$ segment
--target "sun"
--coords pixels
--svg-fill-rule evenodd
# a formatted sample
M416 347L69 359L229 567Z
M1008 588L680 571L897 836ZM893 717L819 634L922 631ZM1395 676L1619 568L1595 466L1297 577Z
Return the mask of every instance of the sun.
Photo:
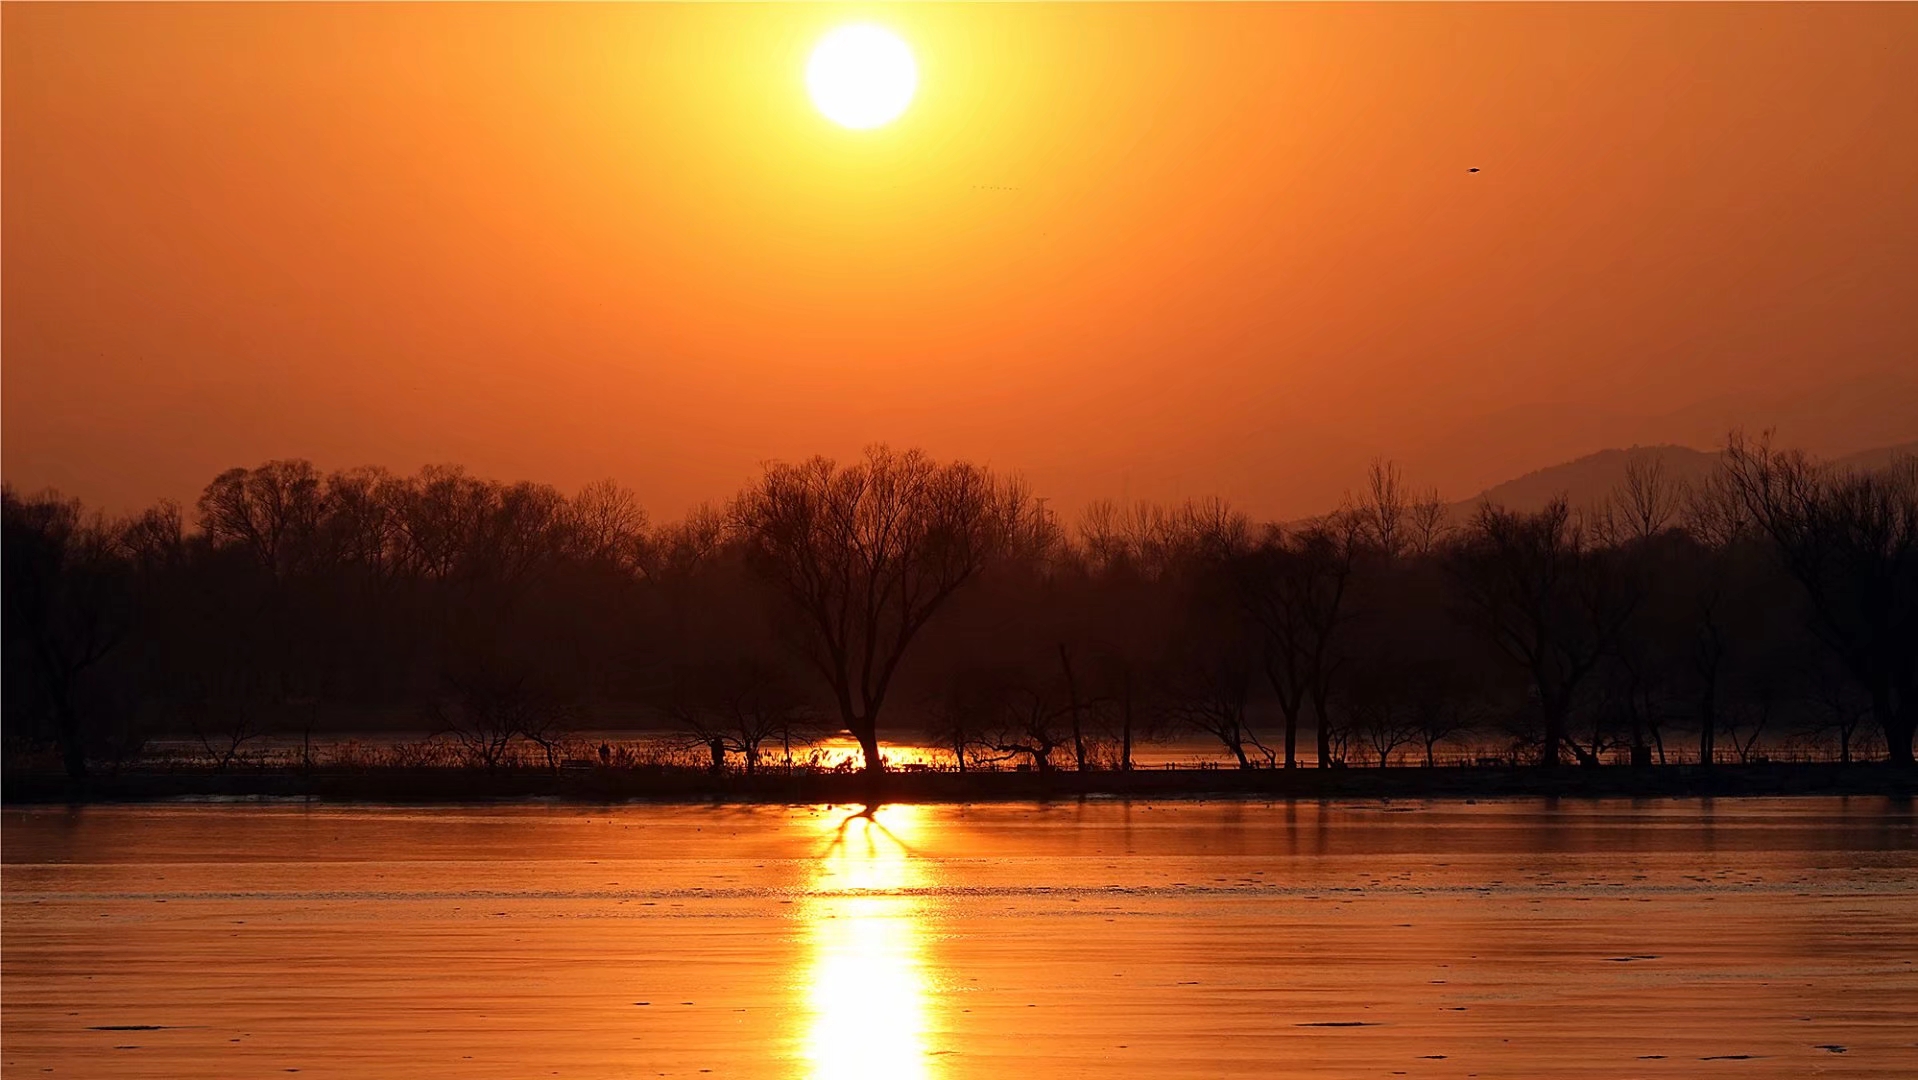
M806 71L806 83L813 102L824 116L849 129L869 129L884 125L900 116L912 101L919 77L913 55L905 41L889 30L870 24L852 24L835 29L822 38L812 53Z

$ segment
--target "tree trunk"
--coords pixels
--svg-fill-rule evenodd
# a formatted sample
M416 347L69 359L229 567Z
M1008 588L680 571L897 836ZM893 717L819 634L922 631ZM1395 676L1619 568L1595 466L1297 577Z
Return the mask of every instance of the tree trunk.
M1907 702L1903 708L1894 708L1889 691L1873 688L1873 711L1885 736L1889 761L1894 765L1909 766L1914 764L1913 746L1914 728L1918 728L1918 709Z
M869 718L855 718L848 723L848 728L858 741L861 747L864 760L863 769L867 774L875 776L884 773L884 763L880 753L876 733L876 723Z
M1087 770L1087 752L1082 732L1080 704L1073 671L1065 644L1060 642L1058 648L1067 690L1071 719L1071 727L1076 769L1082 772Z
M1313 698L1314 711L1317 724L1317 751L1319 768L1332 768L1331 739L1330 723L1325 690L1315 688Z
M57 704L57 716L60 742L65 769L70 780L83 782L88 774L85 740L77 712L63 694Z
M1701 699L1700 708L1700 766L1711 766L1715 757L1716 677L1708 677Z
M1540 764L1548 769L1562 764L1562 751L1564 740L1564 709L1558 702L1542 697L1541 704L1544 716L1544 746Z

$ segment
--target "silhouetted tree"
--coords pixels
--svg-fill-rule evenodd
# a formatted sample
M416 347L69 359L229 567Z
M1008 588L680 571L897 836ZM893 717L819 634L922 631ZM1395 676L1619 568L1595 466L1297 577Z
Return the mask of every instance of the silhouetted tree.
M1246 709L1253 669L1248 650L1227 644L1189 650L1165 664L1158 706L1174 726L1215 738L1241 768L1255 768L1247 747L1260 753L1269 765L1274 757L1247 722Z
M446 692L426 704L424 715L436 736L451 736L469 762L492 772L516 763L516 742L531 742L542 751L548 767L558 767L560 743L578 724L578 709L534 674L497 658L469 663L465 671L445 676Z
M845 729L860 742L869 773L884 769L878 748L879 715L907 650L924 626L961 586L1027 536L1037 513L1022 486L996 479L988 470L964 462L939 465L917 450L900 453L875 445L861 461L843 467L821 457L799 465L769 465L760 480L736 501L731 516L745 539L753 564L778 588L794 611L801 652L828 683Z
M1567 743L1566 721L1581 685L1613 643L1638 599L1609 553L1592 548L1561 497L1536 513L1520 513L1483 505L1451 562L1467 619L1528 673L1537 696L1543 727L1542 764L1559 765L1562 749L1569 744L1586 763L1596 763L1595 753Z
M1261 542L1236 560L1236 587L1245 614L1260 631L1260 663L1279 705L1284 721L1284 767L1296 768L1297 731L1304 704L1311 702L1318 722L1319 767L1329 767L1332 719L1328 705L1331 687L1343 658L1339 650L1339 636L1351 616L1350 589L1355 562L1355 521L1349 515L1287 534L1275 527L1268 530Z
M1041 773L1049 773L1057 769L1054 754L1069 744L1069 728L1062 722L1067 710L1028 684L1012 683L998 687L998 721L988 742L989 747L1003 757L1024 758L1024 764Z
M789 746L795 733L809 726L804 700L782 669L757 657L734 657L685 666L675 672L673 693L666 710L678 726L714 753L714 768L722 767L725 753L739 753L748 776L758 772L766 744L775 740Z
M1350 515L1357 539L1389 558L1397 558L1406 551L1412 539L1414 504L1405 487L1401 471L1396 463L1375 459L1370 466L1367 488L1361 498L1353 500L1348 496L1346 513Z
M424 714L475 767L560 763L589 715L620 727L670 721L757 769L771 741L812 736L793 716L824 717L855 735L874 769L881 723L915 724L965 766L1016 761L1038 769L1127 767L1135 740L1200 731L1243 766L1298 762L1297 729L1313 718L1321 765L1477 744L1512 738L1512 753L1592 762L1628 744L1639 761L1694 727L1702 760L1828 750L1840 760L1909 753L1913 671L1912 466L1840 475L1795 455L1735 440L1725 468L1689 486L1674 483L1650 455L1635 455L1609 505L1576 514L1562 502L1530 515L1486 506L1462 529L1435 492L1412 496L1395 465L1381 461L1339 513L1297 526L1258 525L1218 498L1165 505L1094 503L1068 539L1040 501L976 468L877 449L857 463L773 466L727 508L652 526L634 494L605 481L566 496L548 485L491 481L445 465L403 476L373 467L324 473L297 459L221 472L198 501L194 524L169 503L111 522L67 499L6 493L5 744L10 755L54 749L74 776L124 760L152 730L198 738L211 766L230 769L265 735L298 732L308 760L316 733L332 728L411 730ZM820 678L784 666L792 645Z
M7 707L11 736L30 717L34 736L44 733L58 746L68 775L77 780L86 776L89 742L99 735L88 678L125 637L133 621L127 563L121 556L114 530L104 521L85 517L80 503L49 492L24 499L7 486L0 495L3 504L4 596Z
M1818 711L1810 729L1814 735L1829 735L1837 743L1839 762L1847 764L1852 763L1854 744L1861 727L1872 718L1872 702L1859 685L1829 656L1818 656L1802 661L1801 672L1808 694Z
M1400 747L1418 742L1417 693L1404 663L1389 659L1356 671L1341 696L1345 715L1344 728L1372 751L1379 767L1387 766L1393 753Z
M1817 638L1833 651L1867 693L1893 762L1911 764L1914 728L1918 728L1918 459L1906 458L1879 472L1832 473L1818 468L1802 453L1776 450L1765 440L1750 442L1734 434L1724 456L1725 476L1749 517L1772 542L1787 571L1802 586L1809 602L1810 626Z
M1408 542L1413 553L1422 557L1433 555L1441 550L1454 532L1449 510L1436 488L1429 490L1410 505L1408 513Z
M1640 453L1628 458L1623 482L1616 499L1630 538L1644 541L1661 534L1674 523L1686 504L1687 487L1669 478L1663 459L1655 455Z

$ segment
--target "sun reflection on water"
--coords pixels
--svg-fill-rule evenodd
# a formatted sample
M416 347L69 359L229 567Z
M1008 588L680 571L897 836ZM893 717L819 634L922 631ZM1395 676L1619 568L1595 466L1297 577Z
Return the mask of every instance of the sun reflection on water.
M928 1005L919 899L898 891L920 884L919 867L908 846L917 817L916 807L887 806L870 815L827 815L830 848L820 862L806 907L811 955L808 1001L811 1013L806 1051L812 1080L930 1080L935 1074L927 1056Z

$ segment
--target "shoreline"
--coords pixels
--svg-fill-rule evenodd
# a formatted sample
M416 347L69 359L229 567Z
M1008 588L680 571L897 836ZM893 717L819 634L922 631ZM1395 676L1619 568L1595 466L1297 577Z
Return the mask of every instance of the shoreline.
M1918 768L1872 764L1795 764L1562 767L1398 767L1382 769L1154 769L1125 772L890 772L875 780L858 773L738 774L602 768L495 772L437 768L288 771L134 771L96 775L77 786L58 773L10 771L0 778L0 806L133 803L191 800L300 799L317 802L440 805L531 799L587 804L639 802L788 804L1025 802L1089 798L1326 800L1330 799L1459 799L1530 797L1605 798L1690 798L1784 796L1876 796L1909 799L1918 794Z

